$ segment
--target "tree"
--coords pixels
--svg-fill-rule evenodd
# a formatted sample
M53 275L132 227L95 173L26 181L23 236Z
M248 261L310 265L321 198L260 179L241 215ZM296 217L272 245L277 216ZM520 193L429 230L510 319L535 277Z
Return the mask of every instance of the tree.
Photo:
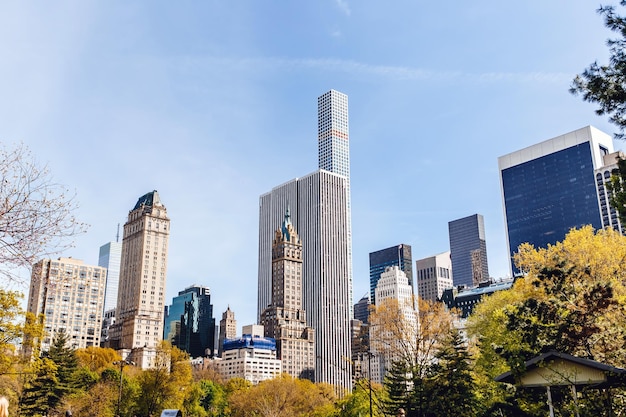
M157 349L154 367L144 371L139 375L138 380L141 389L141 393L137 404L140 414L145 415L156 414L165 408L170 408L181 409L186 395L185 389L193 383L191 368L188 355L179 349L170 345L168 341L163 341Z
M605 184L608 193L610 206L615 209L618 214L622 228L626 228L626 160L619 157L617 159L617 168L613 170L611 177Z
M32 372L24 385L23 391L19 403L20 412L22 415L37 416L47 415L49 411L55 408L60 401L63 393L59 388L59 382L57 376L57 365L51 360L47 358L37 358L33 363L31 367Z
M23 332L23 325L17 320L22 317L23 312L20 307L20 301L22 293L0 289L0 375L10 372L12 367L15 362L15 343L21 339Z
M106 368L113 366L113 363L121 360L121 356L114 350L110 348L106 348L90 346L85 348L77 349L76 354L80 366L88 369L91 371L101 371Z
M424 416L441 417L449 417L453 416L464 417L472 417L478 415L480 410L479 404L475 393L476 387L471 369L471 360L464 341L458 331L453 330L444 340L440 349L435 356L435 360L430 370L431 378L426 384L427 389L426 404Z
M75 349L68 347L69 336L63 331L57 331L55 335L46 356L56 364L57 370L56 374L58 381L58 390L62 396L72 392L77 386L76 373L78 369L78 360Z
M597 10L604 18L605 26L620 35L618 39L609 39L607 43L610 53L609 64L600 66L596 61L574 78L570 91L574 94L581 94L584 101L596 103L600 106L595 112L599 115L609 115L609 121L618 126L620 132L615 136L623 139L626 126L626 54L623 50L626 46L626 19L616 13L614 6L602 6ZM626 0L621 0L620 4L626 7Z
M291 416L297 417L302 416L328 415L328 406L332 407L336 400L332 387L324 384L315 384L309 380L297 379L285 374L279 377L261 382L257 385L245 390L236 390L228 397L233 417L268 417Z
M12 148L0 144L0 266L0 275L10 280L17 279L16 269L33 265L40 257L56 255L72 245L71 238L86 230L86 225L79 222L73 214L77 206L74 196L67 188L53 181L51 174L46 166L41 167L25 145L18 145Z
M524 369L524 362L538 354L553 350L599 361L613 366L622 367L626 360L626 271L623 267L626 260L626 238L611 229L595 231L589 226L569 232L563 241L539 250L528 244L521 245L514 257L517 266L526 276L518 279L511 290L496 293L478 305L470 322L470 333L478 338L480 348L479 367L484 373L490 361L494 372L510 371L519 375ZM493 394L491 404L508 403L531 415L545 415L545 398L533 396L529 391L515 397L514 404L506 392L500 391L499 396ZM589 391L579 401L580 406L591 406L599 402L597 391ZM566 395L559 399L566 406L570 406L571 398ZM613 392L613 398L620 398L623 393Z

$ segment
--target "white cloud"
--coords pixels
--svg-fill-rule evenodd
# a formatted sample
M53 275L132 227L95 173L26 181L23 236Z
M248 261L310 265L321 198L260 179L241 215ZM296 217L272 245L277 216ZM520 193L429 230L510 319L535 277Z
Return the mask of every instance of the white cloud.
M351 10L346 0L335 0L335 2L339 9L343 12L348 16L352 15L351 14Z

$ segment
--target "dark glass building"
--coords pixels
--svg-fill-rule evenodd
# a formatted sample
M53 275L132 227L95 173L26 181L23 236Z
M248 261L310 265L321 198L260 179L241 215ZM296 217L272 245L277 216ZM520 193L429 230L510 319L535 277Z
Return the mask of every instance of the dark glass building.
M394 266L398 266L406 275L412 288L414 295L415 293L414 288L412 263L411 246L406 244L400 244L395 246L380 250L369 254L370 276L370 299L372 304L376 304L375 295L375 291L380 275L384 272L387 267Z
M448 223L450 247L450 253L452 269L453 286L475 287L481 282L487 281L489 277L484 224L483 216L479 214L475 214L470 216L455 220Z
M602 220L599 207L598 192L595 181L594 170L603 165L603 156L613 152L612 137L590 126L583 128L504 156L499 158L502 192L509 249L511 258L522 243L527 242L539 248L562 241L570 229L590 225L597 229L602 228ZM511 262L513 276L520 273Z
M179 292L178 296L174 298L172 304L166 311L164 330L164 339L170 341L172 345L188 353L193 358L211 356L215 355L215 319L213 315L213 307L210 300L210 288L200 286L193 286Z

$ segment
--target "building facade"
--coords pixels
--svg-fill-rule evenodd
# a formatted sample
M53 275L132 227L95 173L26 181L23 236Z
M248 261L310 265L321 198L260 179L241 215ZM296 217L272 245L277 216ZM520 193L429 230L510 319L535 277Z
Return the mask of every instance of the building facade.
M111 347L122 351L122 356L133 361L143 368L151 367L156 353L155 349L163 338L164 308L164 298L166 283L168 249L170 229L170 222L166 208L162 203L156 190L140 197L133 209L129 211L128 219L124 226L118 297L116 312L116 322L110 329Z
M326 382L347 390L351 389L351 377L350 362L344 358L350 358L350 316L352 308L351 294L350 265L347 230L346 180L343 176L320 170L301 178L295 179L275 188L270 192L260 197L259 263L258 312L260 322L262 312L271 304L272 280L272 244L275 230L283 219L285 207L290 206L292 224L301 236L303 248L303 270L302 274L303 308L306 312L307 325L315 329L315 349L316 355L315 382Z
M433 301L440 300L444 290L453 287L453 280L451 256L450 251L422 259L416 261L415 273L419 297L424 300Z
M215 322L213 315L213 307L211 303L210 288L202 286L191 286L179 292L167 310L164 325L164 339L170 341L172 345L188 353L193 358L206 356L211 357L215 354Z
M370 279L370 298L372 304L376 304L375 291L378 281L387 268L393 266L398 266L406 275L412 288L413 288L413 277L411 246L406 244L401 244L369 253Z
M101 339L102 315L106 283L106 268L84 264L81 260L61 257L57 260L45 259L33 265L27 310L36 315L44 315L44 335L41 341L41 351L48 351L56 333L63 332L68 336L69 347L76 349L93 346L99 348Z
M283 371L296 378L314 380L314 361L315 357L314 344L314 329L306 325L306 314L302 307L302 245L299 237L291 222L288 208L282 226L276 230L272 250L272 303L262 314L261 323L264 327L265 336L276 340L277 358L281 360Z
M609 183L614 172L619 172L618 163L618 159L626 159L626 156L623 152L619 151L603 156L603 166L595 170L596 185L598 192L598 202L602 219L602 228L611 228L622 234L626 234L626 229L621 224L618 213L611 205L609 200L611 196L611 192L606 188L605 184Z
M254 384L257 384L262 381L275 378L280 375L282 371L281 362L276 356L276 345L273 339L245 334L240 338L225 340L222 359L216 362L220 374L227 380L234 378L242 378Z
M527 242L538 248L543 248L562 240L570 229L590 225L597 229L602 227L602 218L598 202L597 189L594 171L604 164L603 157L613 152L613 142L611 136L591 126L588 126L531 146L498 158L507 240L511 259L520 244ZM518 271L510 261L513 275L518 275Z
M347 209L346 216L346 229L348 257L348 273L350 300L353 300L352 287L353 274L352 267L352 237L350 181L349 122L348 95L335 90L331 90L318 97L318 169L341 175L345 178L346 205ZM353 318L352 304L350 304L350 317Z
M223 344L226 339L232 339L236 337L237 325L234 312L228 306L226 311L222 315L219 325L218 355L220 357L222 356L223 348Z
M414 355L415 347L412 343L415 339L418 329L417 301L414 296L412 288L405 273L397 266L389 266L381 275L376 288L377 308L389 303L397 303L399 311L399 318L402 322L398 326L404 337L398 338L398 333L391 333L387 329L374 326L370 328L370 350L373 358L369 360L371 379L379 383L383 383L386 372L390 369L393 362L403 359L403 355Z
M104 303L103 311L107 311L116 308L118 291L120 269L122 248L122 243L118 242L110 242L101 246L99 250L99 258L98 265L107 269L105 302Z
M453 284L457 286L473 287L489 279L486 243L484 223L483 215L475 214L470 216L455 220L448 223Z
M514 283L512 279L508 279L499 282L495 282L488 281L480 283L477 287L457 289L458 288L451 288L444 290L441 300L450 310L454 308L459 309L463 320L473 313L473 307L485 297L491 295L497 291L511 289Z

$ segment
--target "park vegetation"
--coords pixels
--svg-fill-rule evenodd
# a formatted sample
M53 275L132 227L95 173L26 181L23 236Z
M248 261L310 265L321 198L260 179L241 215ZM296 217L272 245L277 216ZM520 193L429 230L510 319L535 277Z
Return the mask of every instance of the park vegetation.
M285 375L253 385L242 379L223 380L215 368L193 369L187 354L163 341L154 369L142 370L130 365L120 366L121 359L114 350L102 348L69 349L65 333L57 333L48 352L39 354L33 341L34 358L24 358L16 347L21 340L37 340L42 331L41 321L31 317L21 325L14 319L24 313L19 310L19 294L0 289L0 328L6 329L0 342L0 394L10 399L12 416L49 416L71 410L74 416L124 417L158 415L162 409L180 409L188 416L208 417L307 416L395 416L401 407L408 416L546 416L548 411L544 391L525 390L513 385L495 382L494 378L507 371L519 377L524 371L524 362L542 353L556 351L622 368L626 363L626 238L615 231L584 228L571 230L563 241L545 248L522 245L515 257L516 266L525 273L509 290L496 292L478 304L461 333L456 312L446 310L442 303L419 301L418 326L406 322L402 306L387 302L371 312L370 327L385 328L382 332L371 331L370 345L375 354L390 358L384 385L372 384L367 378L355 381L353 392L339 395L332 386L296 379ZM626 409L626 388L617 385L610 390L590 388L577 390L576 397L566 388L554 388L552 403L560 416L616 416Z

